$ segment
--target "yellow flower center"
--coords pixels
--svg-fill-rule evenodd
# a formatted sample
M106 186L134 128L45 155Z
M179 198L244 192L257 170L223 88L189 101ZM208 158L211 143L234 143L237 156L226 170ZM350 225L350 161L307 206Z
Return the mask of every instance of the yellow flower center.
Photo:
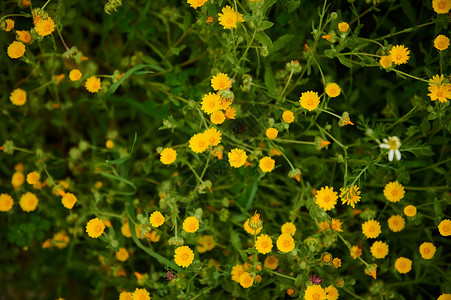
M320 295L318 293L314 293L312 296L312 299L317 300L321 299L320 298Z
M443 2L439 2L438 5L438 6L440 9L444 9L446 5L445 2L441 1Z
M398 192L397 190L392 190L391 192L392 196L397 196Z
M285 239L282 243L282 245L287 248L290 246L290 241L286 239L286 241Z
M96 233L97 232L101 232L102 231L102 227L99 225L98 224L95 228Z
M369 232L374 232L375 230L375 228L374 227L370 227L369 230Z
M330 196L325 196L324 198L324 202L329 202L330 200Z
M185 253L181 254L181 260L186 261L188 260L189 256L189 254L188 253Z
M313 100L311 99L307 101L307 103L309 106L313 106Z
M397 60L401 60L402 59L402 55L401 54L397 54L396 56Z

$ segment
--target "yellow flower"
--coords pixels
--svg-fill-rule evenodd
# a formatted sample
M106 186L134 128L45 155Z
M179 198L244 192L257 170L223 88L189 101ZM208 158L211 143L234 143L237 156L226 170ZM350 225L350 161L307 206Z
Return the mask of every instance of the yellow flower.
M14 200L13 199L9 194L3 193L1 194L0 195L0 212L7 212L11 210L14 204Z
M179 246L181 247L176 248L174 257L175 263L179 266L186 268L187 267L193 262L194 258L194 252L187 246Z
M394 63L398 65L407 63L407 62L409 59L410 50L403 45L395 45L397 46L393 46L390 51L390 55Z
M7 53L10 58L15 59L19 58L23 56L25 52L25 46L22 42L14 41L8 46L7 51Z
M21 106L25 104L27 100L27 92L19 88L16 88L10 95L10 100L12 104L19 106Z
M124 292L126 291L122 292L119 295L119 300L133 300L132 297L132 293L130 292Z
M311 111L317 108L319 104L320 100L319 96L318 96L317 92L309 91L302 93L299 101L301 106L309 111Z
M399 201L404 198L405 193L404 188L398 181L393 182L387 183L384 189L383 193L387 200L394 203Z
M404 214L409 217L414 217L416 215L417 211L416 207L412 205L409 205L404 208Z
M232 107L230 107L226 109L225 114L226 118L231 119L235 119L236 113L236 109Z
M225 114L221 111L216 111L211 114L210 119L212 123L218 125L222 124L225 120L226 119Z
M442 220L438 226L439 231L442 236L450 236L451 234L451 220L447 219L443 220Z
M163 164L168 165L172 163L176 160L177 154L177 153L174 149L170 148L165 148L161 151L160 156L160 160Z
M335 83L330 83L326 86L325 90L326 94L331 98L339 96L341 92L341 89L339 85Z
M451 8L451 0L433 0L432 2L432 6L435 12L439 14L445 14L449 12Z
M200 245L199 244L196 248L198 253L204 253L204 252L212 250L215 246L215 244L214 237L210 235L204 235L200 237L199 237L197 241Z
M11 31L14 28L15 24L14 20L10 19L6 19L5 21L4 19L6 27L3 29L7 32Z
M266 131L266 136L270 139L274 139L276 138L278 134L278 130L275 128L268 128Z
M385 258L388 254L389 250L389 246L384 242L380 241L375 241L371 247L370 250L372 255L377 259L381 259Z
M342 228L341 227L343 223L343 222L340 221L342 220L332 218L331 221L330 228L335 231L339 232L343 232Z
M26 212L30 212L35 210L38 204L38 199L35 194L28 192L21 196L21 197L19 201L19 204L22 210Z
M279 260L273 255L267 256L264 262L264 267L269 269L271 270L275 270L278 266L278 262Z
M252 229L249 225L250 219L251 218L247 219L243 225L244 228L246 232L253 235L256 234L260 233L260 231L261 231L263 227L262 226L254 230L255 229Z
M272 157L266 156L261 159L260 158L259 165L260 169L264 172L271 172L274 168L275 162L276 161L271 158Z
M429 242L425 242L420 245L419 250L421 257L428 260L432 259L436 251L436 247L431 243Z
M132 300L151 300L150 294L149 293L146 289L142 288L141 289L137 288L133 293L132 296Z
M404 274L408 273L411 269L412 265L412 261L410 259L403 257L399 257L395 262L395 267L398 272L402 274Z
M340 196L342 203L342 204L346 204L349 205L354 208L356 203L357 203L361 200L359 188L357 185L354 185L349 188L342 188L340 189L341 193Z
M242 166L243 166L247 159L247 155L245 151L241 149L237 148L234 149L233 149L228 153L228 157L229 163L232 167L238 168Z
M376 238L381 232L381 227L379 222L373 219L371 219L362 224L362 231L364 235L368 238Z
M30 43L32 41L32 37L30 33L27 31L21 30L23 31L16 31L17 37L18 40L24 43Z
M216 91L228 89L231 87L231 81L227 74L222 73L218 73L218 74L212 77L211 82L211 87Z
M245 272L243 267L244 266L240 264L233 266L231 272L232 278L230 278L234 281L239 283L240 276Z
M66 233L65 231L61 231L59 232L58 232L53 236L52 241L55 247L62 249L67 247L70 240L70 238Z
M85 87L89 92L93 93L97 93L101 88L101 83L100 79L95 76L92 76L88 78L85 83Z
M104 231L105 227L105 226L102 220L98 218L93 218L87 223L86 230L87 234L92 238L97 238L101 236Z
M225 28L223 29L228 29L237 28L236 22L242 22L245 20L242 18L242 14L239 13L234 10L231 6L227 5L226 7L222 8L222 13L218 13L218 18L219 24L223 26Z
M110 140L107 140L105 145L107 149L111 149L114 148L114 143L113 141L109 139Z
M194 9L198 9L197 8L202 6L209 0L187 0L187 3L191 5L190 6L194 8Z
M209 143L209 146L217 146L221 141L222 137L222 133L217 130L217 129L212 127L203 132L206 136Z
M126 222L122 224L121 228L121 232L125 237L130 238L132 237L131 231L129 226L128 222Z
M248 288L252 286L253 284L254 279L253 278L248 272L243 272L240 277L239 280L240 285L244 288Z
M343 33L347 32L349 28L349 24L346 22L340 22L338 25L338 27L339 31Z
M16 189L21 186L24 182L25 181L25 177L22 172L15 172L12 177L11 182L12 185L14 189Z
M77 201L77 199L75 195L71 193L65 193L61 200L64 207L68 209L72 209Z
M255 243L255 247L259 253L266 254L270 252L271 252L273 245L271 238L267 235L265 234L261 234L263 235L258 236Z
M43 36L43 37L51 34L55 29L55 24L51 17L46 18L48 19L42 20L42 19L38 21L35 27L36 32L41 36Z
M289 234L281 234L278 238L276 242L277 248L282 252L287 253L293 250L295 245L293 237Z
M451 86L449 85L434 85L436 84L428 86L428 90L431 92L427 95L430 97L431 101L435 101L437 100L441 103L447 103L449 98L450 100L451 98Z
M319 285L310 285L312 286L307 286L304 296L305 300L325 300L327 299L327 295L325 290Z
M392 60L391 55L385 55L381 57L379 61L379 64L385 69L392 66L393 61Z
M404 229L405 225L405 221L403 217L400 215L392 215L388 220L388 226L391 231L395 232L399 232Z
M39 182L40 177L39 173L38 173L34 171L27 174L27 179L26 179L28 183L29 184L33 185L34 184L38 182Z
M325 288L325 292L327 293L327 300L337 300L339 296L339 293L337 289L333 285L329 285L329 286Z
M82 76L82 74L80 70L78 69L74 69L70 71L69 76L70 80L73 81L78 81Z
M122 262L124 262L129 258L129 254L127 250L126 249L121 247L116 253L116 259Z
M282 119L287 123L291 123L293 122L295 118L293 112L291 111L284 111L282 115Z
M450 39L444 35L439 35L435 38L434 43L434 47L439 50L442 51L448 48L450 44Z
M150 224L154 227L157 228L159 227L164 223L165 219L161 212L159 211L155 211L150 215L149 220Z
M183 223L183 230L189 233L193 233L197 231L199 228L199 222L197 218L193 216L190 216L185 219Z
M189 146L193 152L197 153L201 153L205 151L208 148L209 144L208 138L206 134L202 133L198 133L191 137L191 138L189 141Z
M350 255L354 260L358 257L362 255L362 250L359 246L355 245L353 245L350 250Z
M201 105L201 109L207 114L211 114L219 110L220 110L220 104L221 98L218 94L209 92L209 94L205 94L202 99Z
M332 265L336 268L342 267L341 266L341 259L337 258L334 258L332 261Z
M296 226L291 222L286 222L286 223L282 225L281 230L282 234L289 234L293 236L295 234L296 230Z
M451 294L445 293L444 293L440 295L437 300L451 300Z
M338 198L337 193L333 191L333 187L330 187L330 189L327 185L326 187L322 187L317 193L315 197L316 201L314 202L320 207L326 211L333 209L335 206Z

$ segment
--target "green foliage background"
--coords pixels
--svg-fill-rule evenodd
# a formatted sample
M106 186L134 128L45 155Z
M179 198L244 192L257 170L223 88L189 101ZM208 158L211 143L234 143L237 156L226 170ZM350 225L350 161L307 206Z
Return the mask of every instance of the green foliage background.
M133 291L138 285L133 271L149 274L143 286L150 291L153 299L181 299L238 298L287 299L286 290L291 287L296 289L295 297L300 297L312 272L323 277L328 286L341 277L346 282L339 299L436 299L441 293L450 292L450 240L438 234L437 225L450 216L449 105L429 101L426 82L403 75L398 70L426 81L436 74L450 75L449 49L439 53L432 45L437 34L449 35L449 16L435 14L429 1L388 0L384 1L323 1L266 0L263 7L253 14L246 1L209 1L196 11L184 1L126 1L109 15L104 12L105 1L53 1L46 8L71 51L67 51L57 33L28 47L25 58L13 60L6 55L6 48L14 39L14 33L1 31L0 37L1 103L0 140L14 142L13 151L0 153L0 192L12 195L15 200L14 210L0 215L0 293L7 299L52 299L60 296L66 299L117 299L120 290ZM262 214L265 234L278 235L282 224L293 220L298 229L296 236L298 257L304 257L309 267L304 269L289 256L281 256L279 265L288 279L269 272L262 274L263 283L246 290L230 280L230 269L252 254L252 238L242 230L242 223L256 210ZM194 154L185 144L191 136L201 131L206 116L198 109L202 96L211 91L210 78L219 72L235 75L233 87L237 117L217 127L223 132L224 160ZM362 263L351 259L345 244L335 236L322 236L316 224L329 218L315 203L311 191L329 185L337 190L353 182L360 186L363 200L355 207L365 212L355 217L350 208L340 204L328 215L343 220L344 236L349 243L362 245L365 261L378 263L378 280L365 275ZM195 213L203 215L200 232L213 235L219 246L207 254L197 255L193 267L183 270L173 263L173 247L166 242L174 235L174 224ZM310 90L322 93L324 87L319 66L327 82L337 82L343 94L327 103L329 111L340 115L347 110L356 126L339 127L335 117L319 111L304 113L297 102L301 93ZM50 186L36 192L40 201L37 212L27 213L20 210L18 200L23 192L34 189L26 185L14 192L9 180L18 161L25 165L25 173L38 169ZM154 210L162 210L169 219L160 232L161 242L153 244L135 237L128 239L119 234L123 220L142 224ZM383 238L390 246L389 256L382 261L373 259L369 251L370 242L361 234L361 223L374 216L383 224ZM411 49L409 63L387 71L378 66L378 59L360 53L384 54L393 46L402 44ZM81 83L74 83L66 77L73 67L82 69L83 79L96 74L114 75L103 79L100 94L89 94ZM406 221L404 232L396 234L387 230L386 219L393 214L401 214L406 204L414 204L420 211L415 219ZM52 191L52 181L68 180L79 202L72 211L65 209ZM227 4L236 6L246 21L235 30L225 30L218 24L217 13ZM390 162L374 140L398 135L402 142L402 161ZM84 231L87 221L95 216L110 218L113 225L102 239L90 239ZM251 148L250 167L236 169L229 167L226 152L241 145ZM268 141L264 131L275 124L281 139L312 142L318 136L331 141L331 145L319 152L310 144ZM406 187L406 196L402 203L388 205L382 193L385 184L396 179ZM70 232L71 240L66 249L41 249L42 243L62 229ZM258 170L258 159L274 147L284 154L276 159L276 169L267 175ZM162 166L156 148L180 145L176 165ZM331 43L320 37L337 28L340 21L349 22L351 30L348 36ZM398 256L407 256L415 262L409 275L399 275L392 266ZM433 261L421 260L417 247L424 241L434 242L438 249ZM337 270L321 265L317 261L325 250L342 259L344 265ZM29 91L26 106L13 106L9 100L10 91L19 87ZM297 59L303 68L303 78L296 77L288 84L285 63ZM135 252L127 262L119 264L113 256L118 244ZM0 3L1 16L23 12L13 0ZM296 121L287 128L282 121L280 107L296 111ZM29 16L15 18L16 29L29 30L33 22ZM302 172L301 183L289 177L290 163ZM241 89L244 74L252 75L252 87L247 93ZM164 278L168 269L179 276L174 284ZM222 266L219 271L205 265L211 257ZM111 275L120 267L127 271L126 278ZM324 28L320 27L333 11L338 15ZM185 235L185 242L195 247L196 236ZM108 138L117 144L111 151L103 147ZM66 78L57 85L53 77L65 73ZM110 271L99 263L98 256L103 256ZM215 16L214 24L205 23L208 16ZM33 1L33 7L41 7L45 1ZM104 186L95 190L94 183L100 180ZM192 171L205 175L200 182ZM307 244L308 237L314 237L316 244Z

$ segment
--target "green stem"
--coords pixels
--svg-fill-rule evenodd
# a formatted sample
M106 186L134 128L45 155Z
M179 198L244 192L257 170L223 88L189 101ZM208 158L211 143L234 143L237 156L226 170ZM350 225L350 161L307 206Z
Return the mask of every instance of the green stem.
M48 0L41 8L41 10L44 10L46 6L50 3L51 0Z
M281 93L277 99L276 103L280 103L279 102L283 96L283 95L285 92L292 78L293 73L293 69L290 73L289 77L286 83L284 88Z
M376 39L375 40L375 41L384 39L390 37L407 32L410 32L416 29L426 26L434 24L436 24L436 22L429 22L427 23L411 27L400 31L383 36Z
M391 69L395 72L399 74L401 74L408 77L418 80L423 82L430 83L429 80L426 80L409 74L396 69Z

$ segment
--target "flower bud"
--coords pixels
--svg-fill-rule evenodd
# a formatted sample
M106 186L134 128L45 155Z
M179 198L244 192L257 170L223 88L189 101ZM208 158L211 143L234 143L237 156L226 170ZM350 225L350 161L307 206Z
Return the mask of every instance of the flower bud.
M14 142L11 140L7 140L6 142L5 140L4 146L3 144L4 149L3 151L7 154L8 154L12 155L14 152Z
M285 67L287 71L292 72L294 74L300 73L302 69L302 67L297 60L293 60L291 61L286 63Z
M218 92L219 96L228 100L233 100L234 98L234 93L230 90L226 89L228 90L222 90Z
M168 244L172 246L182 246L184 244L184 240L182 238L178 237L173 237L168 240Z

